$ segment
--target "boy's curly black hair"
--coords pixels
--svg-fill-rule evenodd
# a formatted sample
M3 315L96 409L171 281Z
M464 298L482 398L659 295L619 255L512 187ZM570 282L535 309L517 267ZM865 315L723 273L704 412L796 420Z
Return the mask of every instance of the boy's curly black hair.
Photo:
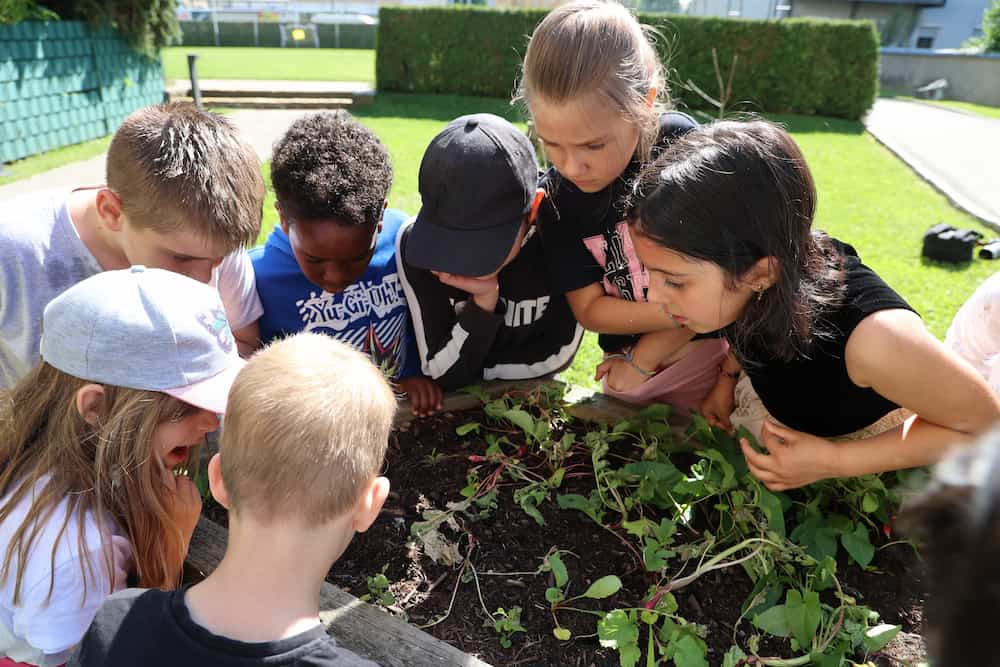
M334 218L346 224L359 225L374 225L381 220L386 199L392 183L392 166L388 151L374 134L345 111L314 113L296 120L275 144L271 164L271 181L283 214L287 222L307 222Z

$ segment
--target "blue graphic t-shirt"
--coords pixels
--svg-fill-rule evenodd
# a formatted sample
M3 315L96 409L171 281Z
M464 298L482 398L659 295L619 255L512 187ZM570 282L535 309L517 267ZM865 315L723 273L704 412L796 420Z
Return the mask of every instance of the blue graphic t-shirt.
M372 260L362 278L338 294L329 293L309 281L302 272L293 254L288 236L277 226L264 245L249 251L264 312L259 322L262 343L303 331L325 333L370 355L374 363L395 380L420 375L420 364L406 300L397 272L395 257L395 240L407 215L401 211L390 209L385 213Z

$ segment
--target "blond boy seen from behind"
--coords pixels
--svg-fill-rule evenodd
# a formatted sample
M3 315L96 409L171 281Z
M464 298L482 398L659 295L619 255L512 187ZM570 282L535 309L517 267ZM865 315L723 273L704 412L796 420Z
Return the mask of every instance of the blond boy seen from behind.
M304 333L279 341L254 356L233 384L218 454L211 460L208 471L212 494L229 512L228 549L218 568L199 585L173 592L131 590L107 600L82 644L78 665L172 667L178 664L229 664L242 655L241 665L373 665L334 643L318 620L320 591L327 573L357 532L366 531L378 515L389 491L389 481L379 475L396 406L389 383L365 355L325 335Z

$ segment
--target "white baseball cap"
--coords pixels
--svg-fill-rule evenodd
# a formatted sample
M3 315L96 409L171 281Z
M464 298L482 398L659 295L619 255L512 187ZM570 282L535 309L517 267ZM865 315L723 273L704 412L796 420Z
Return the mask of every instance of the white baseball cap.
M230 386L245 363L240 357L218 293L214 288L177 273L134 265L129 269L102 272L74 285L50 302L44 310L40 354L47 363L70 375L97 383L166 393L194 406L220 414L224 413Z

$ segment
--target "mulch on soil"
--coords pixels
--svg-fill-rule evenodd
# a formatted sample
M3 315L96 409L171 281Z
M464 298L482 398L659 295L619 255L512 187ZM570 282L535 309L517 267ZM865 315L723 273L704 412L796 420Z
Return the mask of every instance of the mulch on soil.
M499 667L517 665L618 666L618 652L598 645L595 615L561 610L558 623L573 633L572 641L560 641L552 635L554 624L544 590L553 584L551 572L536 574L544 556L554 547L573 555L563 555L569 574L568 596L579 595L595 580L613 573L623 581L622 591L608 600L578 600L570 606L598 610L641 605L643 595L656 581L616 535L604 530L579 511L560 510L553 500L538 507L546 523L541 527L513 501L514 484L501 481L496 510L477 520L461 517L463 531L471 536L458 540L460 556L467 557L472 568L434 563L415 546L409 529L427 508L445 509L448 502L459 501L470 467L469 455L481 455L487 447L480 435L456 436L455 428L472 421L487 423L485 415L479 410L414 420L392 434L384 474L391 480L392 492L381 515L368 532L358 535L327 576L329 581L359 597L368 592L367 578L383 571L390 581L397 608L404 609L409 622L465 651ZM875 657L876 664L887 667L911 664L922 657L922 644L913 637L921 631L923 593L918 559L909 545L901 544L881 549L867 572L845 566L839 569L845 592L879 612L884 622L903 625L901 636ZM740 618L741 606L754 586L740 567L710 573L675 593L681 617L706 627L709 665L720 665L725 652L735 642L745 647L754 629L748 620ZM521 623L527 631L511 635L512 647L503 649L487 610L521 608ZM559 492L589 494L594 479L567 476ZM789 656L787 641L766 640L761 650ZM208 517L224 523L218 506L205 509ZM586 424L573 424L573 429L586 430Z

